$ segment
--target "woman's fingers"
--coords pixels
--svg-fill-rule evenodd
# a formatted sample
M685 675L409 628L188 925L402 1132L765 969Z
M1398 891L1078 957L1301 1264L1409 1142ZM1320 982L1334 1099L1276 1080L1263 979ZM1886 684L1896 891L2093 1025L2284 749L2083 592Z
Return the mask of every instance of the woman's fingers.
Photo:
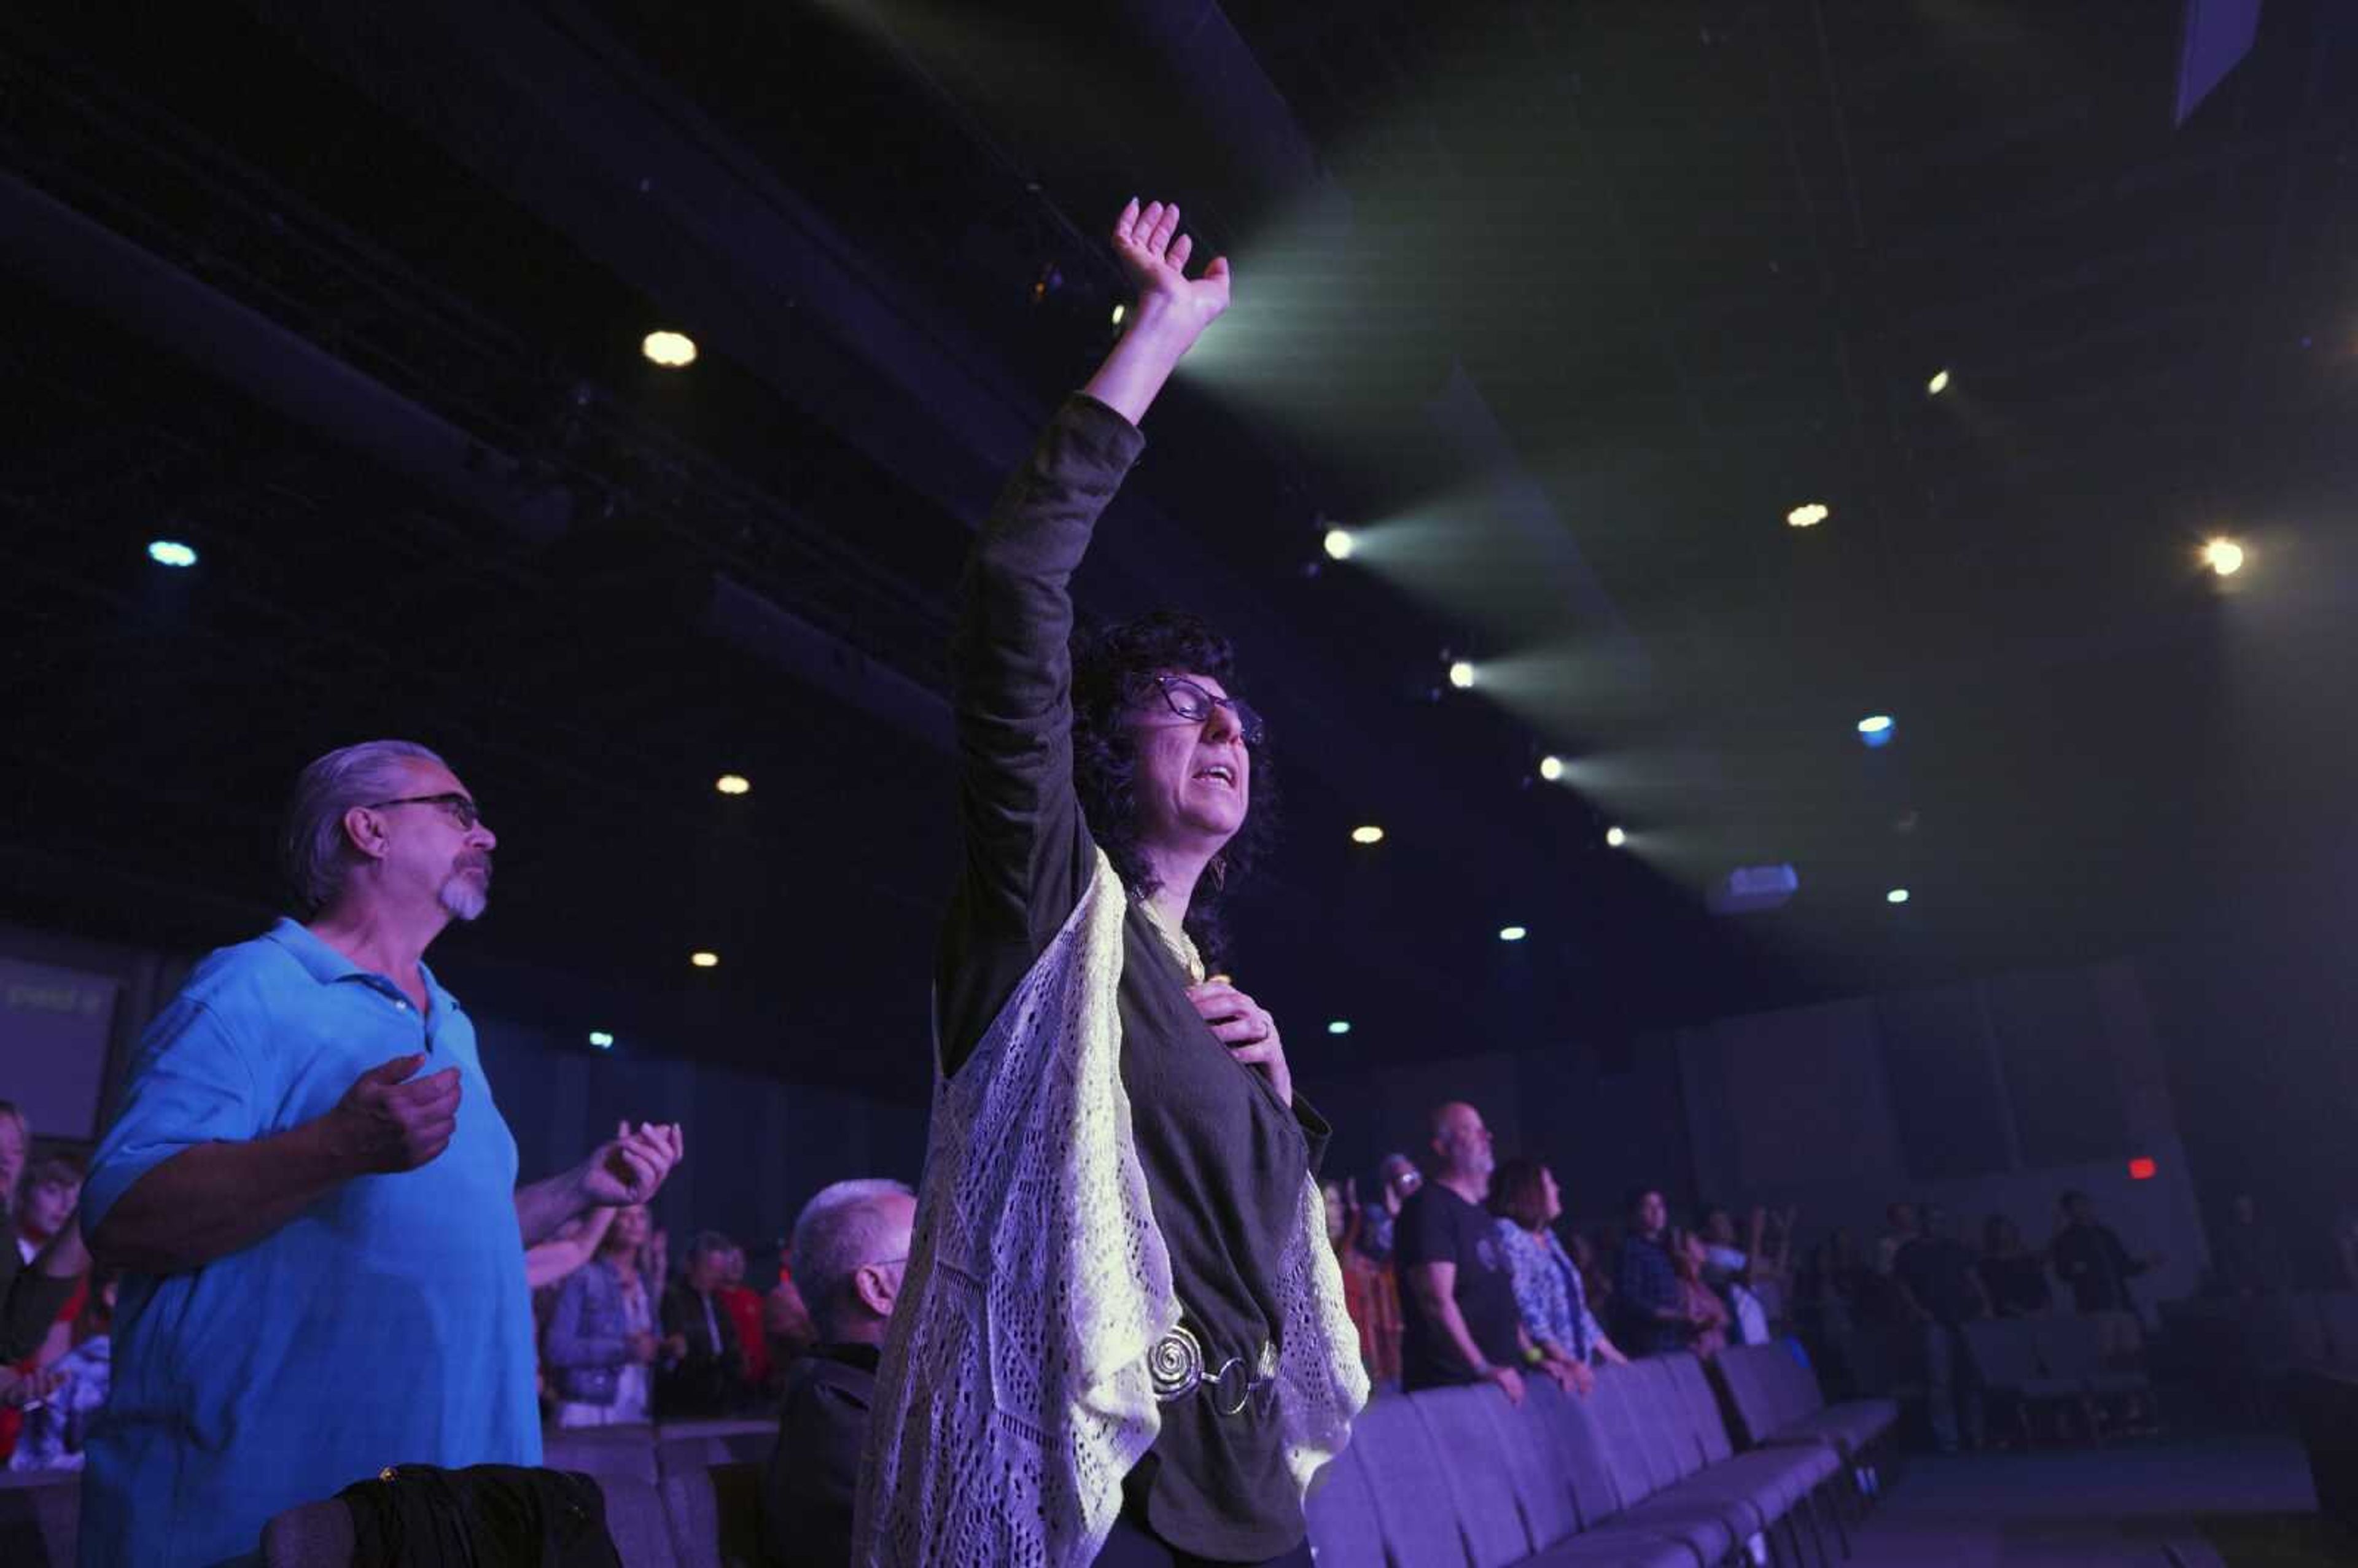
M1172 245L1166 261L1173 270L1184 273L1188 258L1192 253L1193 243L1192 235L1180 233Z
M1165 207L1158 203L1161 211L1156 215L1148 234L1147 245L1152 254L1161 259L1167 252L1178 229L1181 211L1175 203ZM1154 209L1150 209L1150 213L1154 213Z

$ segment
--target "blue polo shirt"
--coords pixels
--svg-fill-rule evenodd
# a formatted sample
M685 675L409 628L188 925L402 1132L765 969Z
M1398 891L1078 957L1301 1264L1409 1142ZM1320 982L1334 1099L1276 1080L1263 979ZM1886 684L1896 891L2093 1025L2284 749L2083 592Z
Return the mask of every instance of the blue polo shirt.
M81 1198L84 1223L93 1228L142 1174L181 1151L208 1141L251 1140L287 1130L328 1112L366 1069L423 1050L425 1073L458 1066L462 1092L451 1144L419 1170L350 1180L256 1244L189 1272L124 1278L114 1331L112 1399L88 1444L80 1544L84 1565L208 1565L256 1553L263 1526L282 1509L326 1498L390 1465L539 1464L534 1347L520 1230L514 1205L516 1145L492 1101L469 1018L428 973L425 1018L387 978L362 970L294 921L283 920L264 936L211 954L145 1034L118 1117L102 1141Z

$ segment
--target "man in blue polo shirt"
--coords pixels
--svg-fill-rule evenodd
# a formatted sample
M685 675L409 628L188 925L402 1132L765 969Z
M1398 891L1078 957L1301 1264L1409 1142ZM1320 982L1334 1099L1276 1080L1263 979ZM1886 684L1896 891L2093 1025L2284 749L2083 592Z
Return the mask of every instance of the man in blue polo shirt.
M200 1565L251 1557L271 1516L397 1465L538 1464L541 1456L524 1249L586 1209L645 1202L682 1153L678 1128L639 1125L561 1174L518 1188L515 1143L493 1103L468 1017L421 961L424 950L451 919L473 920L487 905L494 838L464 788L438 756L408 742L376 741L329 753L304 770L288 814L284 860L305 919L209 956L148 1030L83 1192L83 1224L94 1254L125 1271L114 1329L112 1402L88 1444L81 1550L84 1565Z

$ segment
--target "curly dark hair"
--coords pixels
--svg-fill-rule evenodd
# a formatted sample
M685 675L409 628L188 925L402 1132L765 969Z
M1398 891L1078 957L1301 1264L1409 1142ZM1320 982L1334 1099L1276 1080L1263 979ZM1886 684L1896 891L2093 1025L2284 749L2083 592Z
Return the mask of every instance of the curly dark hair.
M1235 654L1229 641L1196 616L1161 611L1131 621L1075 631L1072 644L1074 777L1085 820L1132 896L1149 897L1159 889L1141 844L1134 788L1136 741L1120 715L1139 698L1141 687L1156 674L1190 673L1209 676L1233 690ZM1249 873L1273 838L1276 823L1276 781L1266 746L1253 749L1249 808L1243 825L1212 862L1192 898L1185 928L1208 966L1217 970L1227 961L1227 935L1222 916L1225 900Z

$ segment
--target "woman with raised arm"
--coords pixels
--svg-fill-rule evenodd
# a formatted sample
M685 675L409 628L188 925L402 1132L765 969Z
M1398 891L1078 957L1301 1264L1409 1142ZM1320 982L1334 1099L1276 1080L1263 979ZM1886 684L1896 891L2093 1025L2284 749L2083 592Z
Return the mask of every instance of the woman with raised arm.
M1367 1390L1314 1178L1328 1129L1294 1094L1279 1030L1266 1011L1224 975L1218 899L1248 870L1268 767L1262 720L1234 691L1230 644L1194 617L1160 612L1074 643L1068 581L1143 440L1136 427L1179 361L1229 300L1229 273L1220 259L1191 280L1176 208L1131 202L1117 221L1113 243L1139 297L1127 332L1083 391L1064 404L983 525L968 567L953 657L963 857L936 966L936 1091L915 1243L878 1374L854 1555L866 1564L1308 1563L1302 1498L1311 1474L1342 1446Z

